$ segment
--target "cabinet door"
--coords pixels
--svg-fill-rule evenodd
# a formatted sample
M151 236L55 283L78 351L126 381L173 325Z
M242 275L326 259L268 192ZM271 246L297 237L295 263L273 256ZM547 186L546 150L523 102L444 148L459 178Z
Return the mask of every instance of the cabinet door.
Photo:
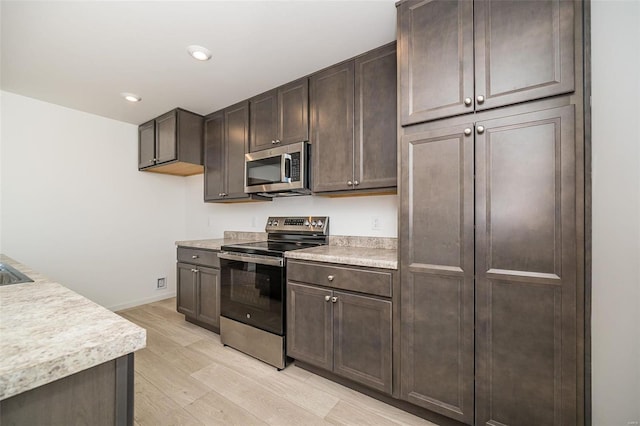
M303 78L278 88L278 135L277 139L281 145L290 144L309 140L309 120L308 107L309 101L308 78Z
M403 3L399 6L398 57L400 64L400 93L401 125L407 125L473 111L474 84L473 31L473 2L466 0L430 0L425 1L411 0Z
M197 276L195 270L195 266L189 264L179 263L177 265L177 311L189 317L196 318L197 280Z
M444 129L436 129L402 137L402 176L400 245L401 253L401 398L412 403L468 424L473 424L474 408L474 256L474 237L473 124Z
M177 159L177 141L176 136L177 122L176 111L174 110L161 116L156 119L156 163L162 163L175 160Z
M287 356L309 363L327 370L331 370L333 366L333 335L331 291L316 287L287 282Z
M352 189L353 171L354 137L353 133L354 73L354 64L352 60L316 74L310 78L311 127L312 157L312 191L317 192L326 192Z
M249 152L254 152L273 147L276 141L278 132L277 126L278 118L278 96L276 90L272 90L255 97L250 100L250 118L251 122L250 127L250 135Z
M139 169L154 165L155 163L155 121L153 120L139 126Z
M392 391L392 312L391 301L339 292L334 292L334 307L333 311L334 325L334 373L338 374L390 395Z
M248 148L249 124L248 116L249 110L248 101L244 101L224 110L225 121L226 159L226 174L227 186L225 199L244 198L249 197L244 193L245 163L245 154Z
M574 91L574 3L568 0L530 0L526 1L504 0L475 0L475 17L476 109L480 110Z
M225 191L226 184L225 161L224 124L224 119L223 112L219 111L210 115L205 118L205 133L204 138L205 148L205 156L204 160L205 164L204 179L204 201L210 201L217 200L223 198L221 194Z
M394 44L376 50L355 60L355 169L354 184L357 189L366 189L392 187L397 186L397 114L396 49Z
M215 327L219 327L220 309L220 273L219 269L208 268L204 267L198 267L198 278L197 311L197 319Z
M476 424L531 425L576 424L577 397L576 392L577 357L576 316L577 289L576 228L576 178L574 120L574 105L477 123L476 150L477 179L476 192Z

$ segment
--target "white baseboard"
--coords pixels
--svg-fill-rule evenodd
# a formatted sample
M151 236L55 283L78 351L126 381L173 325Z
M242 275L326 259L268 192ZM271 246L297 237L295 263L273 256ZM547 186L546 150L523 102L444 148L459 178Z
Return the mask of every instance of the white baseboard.
M176 297L176 291L171 293L163 293L159 295L154 296L129 302L113 306L106 308L114 312L134 307L154 302L174 297Z

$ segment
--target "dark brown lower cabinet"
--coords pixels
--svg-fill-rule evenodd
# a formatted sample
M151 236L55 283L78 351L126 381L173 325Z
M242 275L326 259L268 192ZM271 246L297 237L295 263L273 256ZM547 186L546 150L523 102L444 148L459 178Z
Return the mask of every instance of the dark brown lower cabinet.
M474 261L473 255L474 197L473 168L474 160L472 123L465 123L450 128L425 130L402 138L402 179L401 256L401 399L471 425L474 417ZM465 136L465 128L470 135Z
M177 262L177 311L185 315L186 319L215 332L219 332L220 304L220 269L214 266L219 266L215 252L203 250L197 250L178 247L178 261L191 256L194 263ZM213 259L212 263L207 266L203 266L206 259Z
M129 426L134 424L134 354L131 353L71 375L0 401L0 424L8 426L17 425L84 425L107 426Z
M576 175L574 105L514 116L477 122L476 130L476 420L479 424L532 425L577 423L577 321Z
M391 301L363 295L295 283L290 281L286 284L288 288L287 315L287 355L296 359L327 370L356 382L388 394L392 393L392 310Z
M578 313L576 207L577 170L574 108L573 104L540 110L522 107L476 116L476 122L465 122L469 117L423 125L402 137L401 277L401 398L468 424L511 425L577 424L578 360L580 349L577 338Z

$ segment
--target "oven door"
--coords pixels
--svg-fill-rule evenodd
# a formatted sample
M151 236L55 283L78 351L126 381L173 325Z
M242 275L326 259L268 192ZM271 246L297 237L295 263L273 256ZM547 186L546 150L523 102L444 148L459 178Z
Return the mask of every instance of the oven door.
M221 315L230 319L235 320L278 335L284 335L284 303L285 271L283 258L230 252L219 252L221 271Z

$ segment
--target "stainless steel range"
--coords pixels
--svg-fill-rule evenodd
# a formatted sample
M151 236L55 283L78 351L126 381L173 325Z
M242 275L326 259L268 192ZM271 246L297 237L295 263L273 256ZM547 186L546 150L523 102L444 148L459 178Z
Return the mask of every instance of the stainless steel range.
M286 318L286 263L284 252L327 244L329 224L329 217L310 216L308 217L269 217L265 229L268 234L267 241L238 244L222 246L218 256L221 262L221 305L220 336L222 343L244 352L280 369L286 366L285 344Z

